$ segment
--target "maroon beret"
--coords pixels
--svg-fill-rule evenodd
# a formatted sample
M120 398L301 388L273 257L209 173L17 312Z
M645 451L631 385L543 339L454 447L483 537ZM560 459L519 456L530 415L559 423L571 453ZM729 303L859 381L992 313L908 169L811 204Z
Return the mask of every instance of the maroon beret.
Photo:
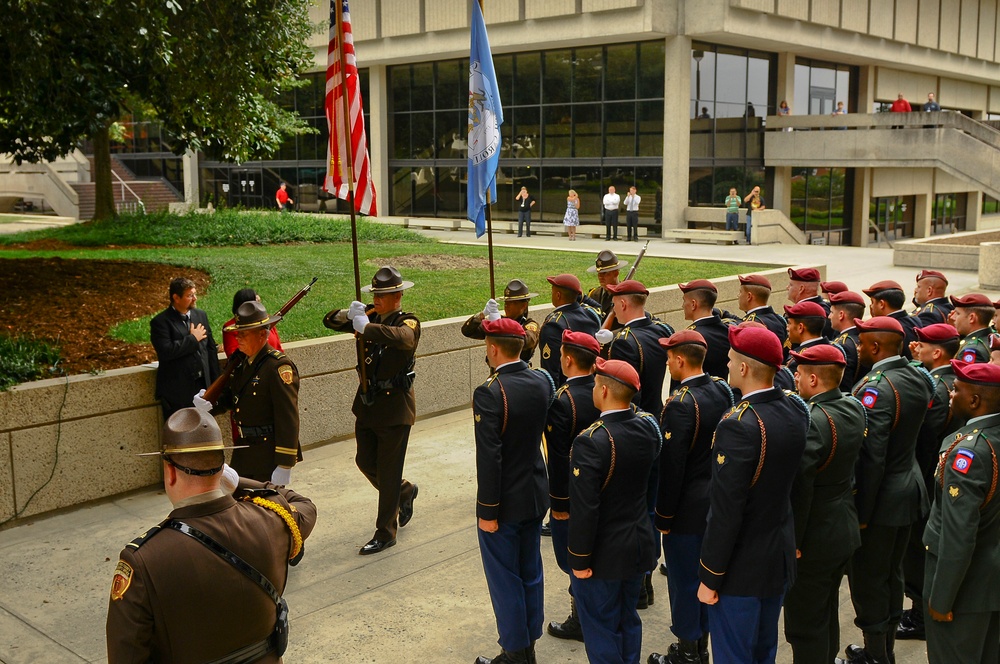
M658 343L665 349L675 348L682 345L699 345L707 348L707 343L703 336L695 330L681 330L667 338L659 338Z
M884 291L895 290L903 291L903 288L899 283L891 280L883 280L874 284L867 289L863 289L863 293L871 297L876 296Z
M802 268L798 269L792 268L788 268L789 279L804 282L821 282L820 272L814 268Z
M800 364L821 365L834 364L842 366L846 366L846 360L844 354L838 347L831 344L814 344L808 346L803 352L790 351L790 355Z
M975 293L959 297L954 296L950 296L950 300L954 307L993 307L994 303L988 299L985 295Z
M679 284L679 288L684 294L694 290L705 289L717 293L718 291L715 285L707 279L698 279L685 283Z
M904 335L904 331L901 325L897 319L886 316L877 316L864 321L856 318L855 323L860 333L873 332L889 332L901 335Z
M847 291L848 289L847 285L843 282L839 281L820 281L820 288L822 292L834 294Z
M923 269L916 277L916 281L918 282L926 278L936 278L942 280L947 286L948 281L944 274L938 271Z
M991 386L1000 386L1000 365L996 365L988 363L968 363L958 360L952 359L951 363L956 375L956 379L967 383Z
M954 326L944 323L939 323L920 328L915 328L916 335L919 341L934 344L939 344L959 339L959 334Z
M846 304L851 303L863 305L865 304L863 296L857 293L850 291L844 291L831 294L830 301L831 305Z
M602 358L597 358L596 363L596 374L610 378L627 386L636 391L640 391L640 381L639 376L634 367L626 362L619 360L605 360Z
M993 303L994 308L999 309L1000 309L1000 300L997 301Z
M991 352L1000 350L1000 334L991 334L989 338L990 342L990 348Z
M547 277L547 281L554 286L574 291L579 294L582 294L582 287L578 277L571 274L561 274L559 275Z
M821 305L814 301L801 301L791 306L785 305L784 308L785 313L788 318L826 318L827 314L825 310Z
M781 366L783 359L783 351L781 342L775 334L766 328L736 326L728 328L728 336L732 349L739 353L748 357L777 368Z
M641 294L648 295L649 291L642 283L636 280L630 279L614 285L606 285L605 289L614 295Z
M600 354L600 345L594 335L582 332L578 332L567 329L563 331L562 340L562 344L576 347L582 350L593 353L595 356Z
M487 337L505 337L525 339L525 331L521 324L512 318L502 317L496 320L483 320L481 327Z
M745 276L743 275L738 275L738 278L741 285L754 285L763 287L769 290L772 288L770 281L762 275L755 274Z

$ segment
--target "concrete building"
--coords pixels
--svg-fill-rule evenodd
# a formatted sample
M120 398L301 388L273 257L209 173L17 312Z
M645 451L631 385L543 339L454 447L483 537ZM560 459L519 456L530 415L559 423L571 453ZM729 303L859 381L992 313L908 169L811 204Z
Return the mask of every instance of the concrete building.
M523 185L537 198L535 221L561 222L569 187L580 193L582 222L599 223L600 197L611 184L622 193L633 183L642 197L639 223L663 232L722 222L722 203L733 186L742 197L760 185L764 202L795 242L865 245L876 238L875 226L894 239L981 228L997 210L1000 187L992 164L1000 162L1000 133L990 120L1000 117L1000 13L994 0L485 0L485 13L505 114L495 219L516 219L514 196ZM380 214L402 216L464 218L470 0L355 0L351 7ZM301 210L331 211L337 203L322 201L326 127L322 104L327 36L315 35L316 73L287 100L321 133L293 139L270 161L234 166L205 155L189 158L186 178L154 126L137 129L135 142L117 148L119 159L141 171L164 174L192 200L270 207L279 180L289 181ZM913 106L913 115L886 113L900 94ZM932 92L945 111L922 113ZM327 20L327 6L317 6L313 19ZM841 101L848 115L830 116ZM778 115L783 100L791 114Z

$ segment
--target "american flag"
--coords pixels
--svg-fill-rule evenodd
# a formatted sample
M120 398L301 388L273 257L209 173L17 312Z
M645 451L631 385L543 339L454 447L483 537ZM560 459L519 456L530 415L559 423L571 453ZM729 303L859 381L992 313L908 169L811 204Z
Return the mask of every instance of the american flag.
M328 170L324 185L325 190L344 200L348 200L349 176L346 162L347 154L351 155L353 167L355 208L359 213L376 216L376 194L372 179L362 107L359 76L347 0L331 0L330 29L326 83L325 107L329 130L328 159ZM346 66L346 86L344 72L341 67L341 48L337 28L337 2L340 2L342 11L344 59ZM349 104L350 152L346 143L343 100L345 88Z

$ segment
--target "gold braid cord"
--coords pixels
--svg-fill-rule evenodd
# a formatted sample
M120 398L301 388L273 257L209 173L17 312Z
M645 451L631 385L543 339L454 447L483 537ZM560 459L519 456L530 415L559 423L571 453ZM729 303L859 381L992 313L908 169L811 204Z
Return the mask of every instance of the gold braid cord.
M608 436L611 448L610 466L609 467L608 473L601 487L601 493L605 489L613 475L616 462L616 448L614 439L607 427L602 425Z
M574 398L568 389L566 392L569 402L571 406L572 420L571 431L577 431L577 412Z
M897 426L898 425L901 413L900 394L891 381L888 376L883 374L886 381L889 385L893 392L895 400L895 407L896 409L893 424L890 431L894 431Z
M979 436L986 442L990 449L992 458L992 479L989 491L984 501L980 507L981 511L991 501L995 494L997 488L998 480L998 461L996 452L992 444L984 435Z
M832 434L832 444L829 456L826 460L817 470L817 472L822 472L828 467L835 457L838 441L837 430L833 419L825 409L817 404L819 408L827 418Z
M755 416L759 424L761 439L761 449L758 463L750 488L754 487L758 480L763 468L766 455L766 447L767 443L766 436L766 430L762 420L753 408L748 407Z
M692 398L695 410L695 425L694 432L689 449L689 452L693 450L697 440L700 430L700 408L696 398L693 393L689 392Z
M506 393L501 381L500 381L498 377L496 381L499 386L502 398L504 412L503 413L503 417L502 426L500 434L502 436L506 431L508 419L508 402Z
M251 502L263 508L273 511L285 522L289 529L292 539L292 550L289 556L289 560L294 559L302 549L303 541L300 530L295 520L289 512L284 507L277 503L260 497L254 497Z
M966 435L960 432L959 432L946 451L941 456L938 464L937 473L940 487L943 491L944 485L944 481L945 467L947 460L951 453L958 444Z

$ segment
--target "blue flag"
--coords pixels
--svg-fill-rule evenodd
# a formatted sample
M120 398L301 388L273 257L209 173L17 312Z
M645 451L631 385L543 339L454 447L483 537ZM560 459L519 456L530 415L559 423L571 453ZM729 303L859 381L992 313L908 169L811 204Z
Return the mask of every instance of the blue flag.
M500 126L503 122L503 115L493 63L484 20L479 2L474 0L472 17L469 91L467 218L475 223L477 238L486 233L485 208L491 201L496 202L496 180L501 142ZM485 197L488 188L491 200Z

